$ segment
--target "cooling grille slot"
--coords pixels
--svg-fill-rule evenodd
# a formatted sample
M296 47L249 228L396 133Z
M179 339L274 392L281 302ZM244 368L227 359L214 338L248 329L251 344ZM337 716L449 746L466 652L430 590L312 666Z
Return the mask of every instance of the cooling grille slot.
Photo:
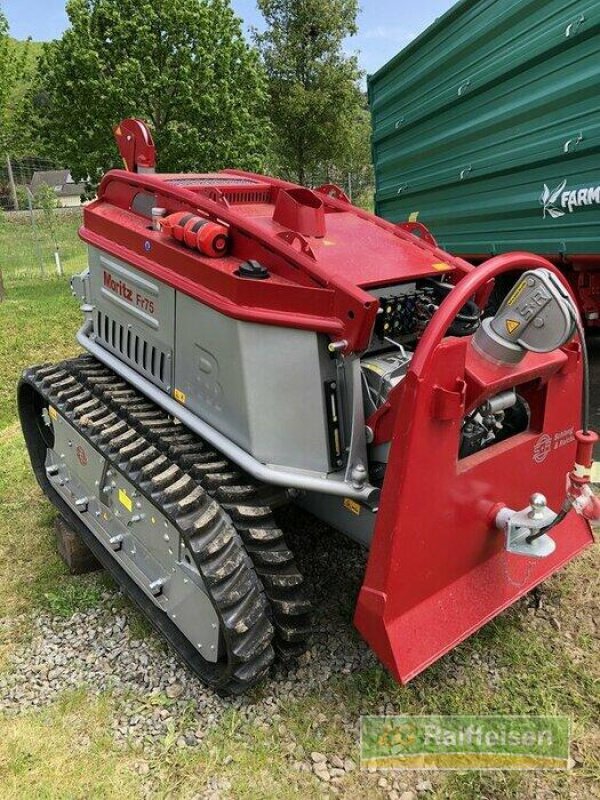
M94 317L94 332L99 342L154 383L169 392L171 387L171 351L161 347L153 342L147 337L142 335L130 324L124 323L97 308Z
M212 176L195 176L179 178L172 178L165 181L167 183L178 186L200 187L209 186L236 185L255 185L259 182L248 178L217 174Z
M269 189L247 190L235 189L237 190L224 190L224 196L230 204L241 204L264 203L269 203L271 199L271 193Z

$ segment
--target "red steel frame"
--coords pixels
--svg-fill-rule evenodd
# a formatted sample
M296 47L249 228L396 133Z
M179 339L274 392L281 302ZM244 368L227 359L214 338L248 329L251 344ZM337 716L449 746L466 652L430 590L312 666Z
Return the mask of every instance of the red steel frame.
M545 259L522 253L496 257L477 269L411 233L349 205L343 196L330 197L331 187L324 187L323 202L327 213L347 212L348 228L357 255L346 276L331 268L331 251L305 239L289 231L269 233L247 210L224 201L224 187L242 177L270 189L273 205L278 192L298 188L292 184L238 171L219 173L219 187L195 191L168 183L168 177L113 171L102 180L98 200L85 209L82 239L233 318L313 330L345 342L344 353L360 352L368 346L379 303L367 290L378 270L369 259L368 243L352 228L368 222L375 253L383 240L399 257L397 283L433 274L436 261L451 273L456 286L436 314L419 343L406 378L369 422L377 443L391 441L391 451L369 560L355 615L356 626L397 679L406 682L564 564L592 542L589 524L573 513L555 530L557 551L547 559L537 560L506 553L503 534L493 529L493 512L501 502L516 509L525 507L532 492L542 490L555 510L563 503L566 476L576 457L574 433L579 428L582 374L580 346L575 342L549 355L528 354L517 367L493 366L475 353L468 338L445 337L447 329L466 301L475 295L482 303L495 278L509 271L541 267L565 277ZM466 459L457 459L463 416L495 393L516 386L532 409L532 429ZM150 228L148 219L132 212L133 199L138 192L148 192L169 212L190 211L230 227L233 249L232 257L210 261ZM270 281L246 281L235 276L236 267L245 258L259 259L273 272ZM540 437L550 438L551 448L541 459Z
M575 434L581 422L582 358L578 342L549 355L528 354L517 367L494 366L476 354L467 338L444 338L444 334L464 303L491 280L510 270L542 267L551 270L567 285L559 271L543 258L523 253L495 257L462 280L435 315L418 346L407 376L389 399L395 410L390 458L364 583L360 592L355 615L356 627L397 679L405 683L553 573L593 542L590 524L573 512L552 532L558 547L553 555L542 560L507 553L503 534L493 527L499 503L518 510L526 506L533 491L543 491L556 511L564 501L566 476L575 461ZM463 416L493 394L514 386L527 398L532 410L532 430L462 460L457 459ZM552 448L542 459L539 442L548 435Z
M379 303L359 283L338 274L333 277L327 266L327 252L317 259L301 236L268 236L262 226L238 207L211 199L208 192L203 193L167 183L169 176L159 176L115 170L106 175L101 184L97 200L85 208L81 238L89 244L111 253L223 313L236 319L315 330L347 342L345 353L367 349ZM145 191L154 194L157 205L168 207L169 213L185 210L230 225L235 259L206 260L152 230L131 209L135 194ZM375 216L349 205L346 201L323 194L322 199L326 210L351 213L352 217L375 226L380 237L387 235L404 259L411 256L419 266L414 277L436 274L432 264L443 261L449 270L462 275L474 268L466 262L453 257L438 248ZM242 258L262 259L279 272L269 284L240 280L234 273ZM223 180L220 189L227 187L228 179L246 178L274 191L300 188L293 184L249 173L232 170L217 174ZM410 280L412 275L399 272L395 281ZM362 254L362 243L356 240L356 254ZM295 239L301 243L301 249L297 249ZM359 263L354 273L361 273Z

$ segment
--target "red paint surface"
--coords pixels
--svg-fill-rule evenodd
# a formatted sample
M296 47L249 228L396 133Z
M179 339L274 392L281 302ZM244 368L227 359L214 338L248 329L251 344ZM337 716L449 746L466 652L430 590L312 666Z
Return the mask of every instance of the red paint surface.
M550 558L534 559L506 553L503 534L490 525L499 503L517 510L526 507L533 491L543 491L554 511L559 509L565 497L566 476L573 466L576 450L575 432L580 428L582 365L577 344L548 355L529 354L517 367L494 366L475 354L468 339L442 338L454 314L479 283L512 268L550 266L537 257L521 254L498 257L464 279L443 305L420 342L407 377L391 401L393 422L392 445L368 566L355 613L355 625L397 679L405 683L565 564L593 541L588 522L573 513L551 533L559 546ZM465 413L499 390L514 385L531 403L532 429L459 462L458 458L461 427ZM540 458L540 437L551 439Z
M370 558L355 617L356 626L398 680L407 681L582 551L592 540L589 524L573 514L554 530L558 550L548 559L537 560L506 554L503 534L492 529L490 520L499 504L523 509L534 491L543 491L554 510L562 504L566 476L573 466L576 444L568 432L580 428L581 354L576 343L549 355L530 354L516 367L498 367L481 360L470 347L470 339L444 338L450 323L469 297L485 298L495 277L510 270L543 267L559 271L542 258L520 253L499 257L476 269L438 249L433 243L349 205L346 199L329 186L302 210L295 203L305 195L290 183L234 171L203 176L152 176L113 171L103 179L98 199L85 209L81 238L224 314L242 320L318 331L347 342L346 352L364 350L368 345L379 303L364 290L451 271L456 286L432 320L418 346L406 379L391 393L385 406L369 421L378 442L391 441L391 451ZM532 408L532 430L461 461L457 460L464 414L493 394L516 385ZM227 258L209 259L150 227L149 219L131 209L138 193L152 194L152 205L165 208L168 214L190 212L228 227L232 248ZM242 261L258 259L271 272L268 281L246 280L235 275ZM280 194L291 190L292 202Z
M348 342L347 351L366 349L379 304L365 289L448 272L467 273L471 266L387 222L326 194L312 192L282 181L234 171L202 175L144 175L115 170L103 179L97 200L85 208L82 238L229 316L263 323L318 330ZM151 194L151 205L165 208L168 214L185 211L228 225L231 233L231 252L227 258L210 259L188 251L182 244L149 229L149 219L133 210L135 196L141 193ZM271 279L258 282L236 276L241 262L255 258L271 271ZM303 195L315 198L305 209L297 204ZM294 203L279 196L287 192Z

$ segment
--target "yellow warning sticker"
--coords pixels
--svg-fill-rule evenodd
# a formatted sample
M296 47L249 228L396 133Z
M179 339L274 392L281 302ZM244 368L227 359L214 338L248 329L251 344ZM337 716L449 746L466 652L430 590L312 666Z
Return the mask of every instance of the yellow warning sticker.
M351 512L356 515L360 515L361 511L361 507L359 503L349 498L345 498L343 503L345 508Z
M507 302L507 306L511 306L515 304L525 289L527 284L527 280L523 280L514 290Z
M119 489L118 494L118 498L120 503L130 512L133 510L133 501L128 495L126 491L122 489Z
M590 480L592 484L600 484L600 462L594 461L592 465Z
M412 212L409 216L408 221L412 223L413 223L417 222L420 214L419 210L415 212Z
M55 420L58 418L58 414L55 408L49 405L48 409L48 413L51 419Z
M450 265L449 265L444 262L437 262L432 265L434 270L439 271L447 271L452 269Z
M508 319L506 322L506 327L508 334L512 334L519 328L521 323L519 321Z
M180 390L175 388L174 393L174 397L179 403L184 404L185 404L186 400L186 394Z

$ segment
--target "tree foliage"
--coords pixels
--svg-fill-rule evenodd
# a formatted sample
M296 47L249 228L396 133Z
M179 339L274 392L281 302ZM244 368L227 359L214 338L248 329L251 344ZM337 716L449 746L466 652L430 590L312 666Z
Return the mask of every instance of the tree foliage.
M266 31L254 33L269 79L270 109L279 166L283 173L303 183L311 172L329 165L336 165L348 160L356 145L354 128L359 119L363 131L364 104L359 85L360 74L356 57L346 55L343 45L346 38L356 33L357 0L258 0L258 6L266 21Z
M40 136L46 143L46 154L70 167L74 178L96 181L102 172L119 162L111 130L122 118L133 116L147 120L153 128L161 171L216 169L227 165L260 168L268 138L265 117L266 83L258 54L244 40L239 19L234 15L229 0L68 0L67 8L70 26L59 41L47 45L41 58L35 103Z
M0 124L2 127L0 130L0 136L3 136L5 120L4 119L10 88L12 68L10 61L10 55L8 29L8 23L5 16L0 9L0 116Z
M20 114L27 85L31 82L34 71L30 56L30 42L17 42L10 38L7 19L0 9L0 153L22 155L29 137L26 131L21 137L18 132L21 125Z

